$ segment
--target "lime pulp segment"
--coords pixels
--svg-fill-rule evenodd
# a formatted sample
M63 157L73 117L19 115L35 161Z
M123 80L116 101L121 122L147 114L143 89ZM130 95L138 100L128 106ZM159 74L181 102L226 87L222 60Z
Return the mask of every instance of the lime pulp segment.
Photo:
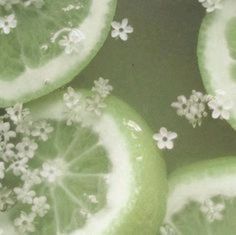
M169 179L169 194L167 206L167 212L162 229L163 233L168 230L173 232L170 234L193 235L197 234L208 235L212 234L219 235L225 234L230 235L235 234L236 230L235 220L234 222L236 207L236 184L236 159L231 157L202 162L178 170L171 175Z
M0 34L0 46L2 52L0 56L0 88L1 92L0 99L0 107L8 106L18 102L25 102L39 97L48 93L72 80L90 61L96 54L106 39L114 13L116 5L116 0L67 0L63 1L49 0L45 0L44 5L40 8L33 7L14 6L13 10L18 25L8 34ZM1 9L0 14L6 15L5 10Z
M228 99L233 102L233 108L231 112L231 116L230 123L236 129L236 53L235 55L236 46L235 42L236 34L235 25L236 27L236 12L235 14L236 2L233 0L224 0L222 5L222 9L216 10L215 12L208 14L205 17L201 26L199 37L198 46L198 58L199 66L203 81L205 86L207 90L210 94L215 95L219 90L224 91Z

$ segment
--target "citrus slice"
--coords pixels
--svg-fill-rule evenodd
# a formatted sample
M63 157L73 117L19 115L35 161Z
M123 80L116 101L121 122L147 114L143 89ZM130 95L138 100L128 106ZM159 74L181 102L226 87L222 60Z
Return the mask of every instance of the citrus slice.
M219 89L220 90L224 91L227 99L233 102L233 108L231 112L231 118L229 121L236 130L236 52L236 42L235 44L236 36L236 14L235 10L236 6L236 1L232 0L223 0L222 3L222 9L216 11L205 16L200 31L198 45L198 58L200 70L204 84L207 90L210 94L215 95Z
M236 233L235 215L236 211L236 184L236 157L227 157L214 160L206 161L189 166L178 170L171 175L169 181L169 193L167 211L163 226L161 228L161 234L182 235L196 235L194 234L208 235L212 234L217 235L227 234L228 235L232 235ZM168 231L170 233L164 233Z
M7 34L3 32L0 35L0 47L1 51L0 58L0 107L9 106L17 102L25 102L37 98L50 92L72 80L90 61L96 54L103 44L107 36L114 13L116 5L116 0L63 0L59 1L55 0L38 0L44 3L40 8L33 5L27 7L23 6L19 3L12 6L10 17L15 16L12 20L17 20L17 25ZM0 6L0 17L4 15L6 20L9 13ZM24 1L32 4L38 1Z
M165 165L152 140L152 133L143 120L126 104L114 97L106 99L106 107L103 114L95 118L89 116L88 120L67 127L64 112L64 108L62 100L63 93L59 92L35 101L28 106L36 121L45 119L54 127L54 131L48 140L40 145L31 167L43 166L47 172L42 174L46 180L34 189L38 193L47 197L50 208L46 216L42 218L38 218L35 223L35 231L28 234L39 235L101 235L105 235L156 234L158 225L162 221L164 214L167 185L165 171ZM4 235L19 235L18 231L14 229L15 218L20 211L27 211L27 206L19 203L12 208L7 216L0 219L0 226L4 231ZM48 177L48 169L54 170L53 176Z

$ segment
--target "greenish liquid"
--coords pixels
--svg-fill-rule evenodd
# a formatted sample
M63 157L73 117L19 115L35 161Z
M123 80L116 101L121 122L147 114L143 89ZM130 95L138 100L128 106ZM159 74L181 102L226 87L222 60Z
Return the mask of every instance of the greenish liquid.
M203 121L202 127L194 129L184 118L178 117L174 109L170 106L177 96L182 94L188 97L193 89L205 92L201 79L198 67L196 52L198 33L202 19L205 14L205 10L201 6L196 0L119 0L115 18L118 21L126 17L129 19L129 23L134 27L134 33L130 35L129 41L125 42L108 37L104 46L92 62L77 79L73 82L75 86L90 88L94 80L101 76L110 80L114 88L114 94L123 99L138 111L149 124L155 133L163 126L178 133L178 137L173 150L163 152L168 168L168 172L171 172L178 167L202 160L231 155L236 155L236 143L235 132L227 122L219 120L217 121L213 120L209 117Z

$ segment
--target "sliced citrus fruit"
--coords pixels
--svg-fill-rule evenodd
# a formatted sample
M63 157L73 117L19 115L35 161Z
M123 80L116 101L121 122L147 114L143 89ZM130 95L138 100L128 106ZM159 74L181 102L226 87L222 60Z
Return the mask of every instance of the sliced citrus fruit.
M27 7L13 3L12 10L13 12L8 20L17 20L13 29L7 34L3 32L0 35L0 46L1 50L0 59L0 107L9 106L17 102L25 102L44 95L65 84L74 78L90 61L96 54L106 39L114 13L116 5L116 0L64 0L62 1L50 0L39 1L44 3L41 8L31 5ZM2 10L0 5L0 15L7 15L0 21L7 21L8 11ZM27 3L32 4L38 1L21 1ZM12 19L12 15L16 16Z
M54 131L48 140L40 145L31 167L37 167L41 165L46 169L42 175L46 181L33 189L37 192L47 197L50 208L46 216L36 220L34 232L28 234L41 235L85 235L100 234L105 235L156 234L158 229L157 225L162 221L164 215L167 185L165 171L165 165L152 140L152 133L144 121L127 105L115 97L111 97L106 100L106 108L100 117L88 116L88 120L82 119L81 124L66 125L63 102L62 103L63 92L58 92L38 100L28 105L36 121L46 119L54 127ZM9 210L8 216L0 218L0 226L4 231L5 235L21 234L14 228L14 223L20 224L15 219L20 212L28 209L26 205L19 203ZM20 214L24 219L28 215Z
M230 122L233 127L236 128L236 52L236 45L235 41L236 37L236 15L235 11L236 5L236 1L232 0L223 0L222 3L222 9L216 11L207 15L204 19L200 30L198 46L198 58L200 70L204 84L207 90L210 94L215 95L218 90L224 91L227 99L233 102L233 108L231 112L231 117Z
M236 211L236 192L235 188L236 176L236 157L226 157L194 164L192 165L178 170L171 175L169 179L169 193L166 217L165 218L164 224L161 228L161 234L170 234L193 235L197 234L208 235L212 234L217 235L227 234L228 235L232 235L236 233L235 215ZM170 233L164 233L168 231Z

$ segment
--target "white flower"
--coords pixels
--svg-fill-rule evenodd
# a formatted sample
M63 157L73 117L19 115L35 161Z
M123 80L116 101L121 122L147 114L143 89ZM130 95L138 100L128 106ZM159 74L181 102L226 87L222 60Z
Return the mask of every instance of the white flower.
M16 137L16 133L14 131L10 130L10 123L8 122L2 122L1 120L0 125L0 136L1 134L4 138L4 141L7 141L5 142L9 141L10 138Z
M10 170L12 170L14 175L18 176L25 172L27 170L28 166L27 164L28 160L27 158L24 158L20 159L12 163L9 167Z
M62 38L59 42L59 45L63 47L66 54L72 54L74 52L79 52L80 46L82 41L85 40L85 36L81 30L75 28L70 31L68 35L63 36L63 40Z
M223 204L217 203L219 204L214 203L211 199L208 199L204 201L200 208L201 211L206 217L209 222L214 222L216 220L222 220L223 218L223 217L222 213L225 208L225 205Z
M47 198L44 196L40 196L42 197L35 197L33 200L32 210L33 212L41 217L45 216L50 208L50 207L47 203Z
M14 225L18 228L21 233L25 234L29 232L34 232L35 230L34 223L35 215L32 213L27 215L25 212L21 212L20 217L16 218L14 222Z
M200 0L198 1L203 4L202 5L205 9L206 7L206 11L209 13L222 8L222 0Z
M49 161L45 163L43 163L41 173L40 171L40 175L44 178L50 183L54 182L62 175L62 171L61 168L63 168L60 163L55 160L56 161Z
M48 138L48 134L52 132L53 131L53 127L50 124L45 121L40 121L36 123L35 123L33 127L33 129L31 134L35 137L39 137L41 140L46 141Z
M19 188L20 187L16 187L15 186L14 191L16 195L17 199L18 200L25 204L32 204L33 202L33 198L34 198L36 194L35 191L31 190L31 191L27 188L29 187L25 187Z
M23 105L19 103L16 104L12 107L6 108L6 111L10 118L14 123L15 124L17 124L22 121L25 117L29 115L30 113L28 109L23 109Z
M176 232L175 231L170 225L166 224L160 227L160 235L176 235Z
M225 93L221 91L217 91L217 93L215 97L213 97L211 101L209 101L208 105L209 107L212 111L212 118L217 119L219 118L222 119L228 120L230 117L230 113L233 107L233 102L226 97Z
M87 111L95 113L95 115L100 116L102 114L102 110L106 107L106 105L103 101L103 100L100 96L96 95L92 97L87 99Z
M0 162L0 179L3 179L5 175L5 166L4 162Z
M6 211L7 209L13 205L14 205L15 201L13 199L12 195L12 191L5 187L0 189L0 212Z
M77 106L79 103L81 99L81 94L80 94L76 92L75 91L72 87L68 87L67 91L68 92L64 94L63 97L64 102L67 108L71 109Z
M41 8L44 4L44 0L27 0L25 1L24 2L24 6L27 7L33 5L37 8Z
M159 149L172 149L174 147L173 140L177 138L177 134L174 132L167 131L167 129L163 127L162 127L159 132L159 133L153 135L153 139L157 141L157 145Z
M170 105L177 110L177 114L180 116L182 116L186 115L186 114L188 111L189 107L189 103L186 97L182 95L177 97L177 102L174 102Z
M97 197L94 195L89 195L88 198L92 203L97 204L98 202Z
M16 28L17 24L17 20L15 19L15 15L13 14L3 17L0 17L0 28L4 34L9 34L11 31L11 29Z
M0 152L2 159L6 162L12 161L15 157L15 155L14 148L15 148L14 144L10 143L1 142L0 145Z
M36 169L32 171L31 170L27 170L24 172L23 173L21 177L21 180L25 182L23 183L29 188L33 186L34 185L40 184L42 181L39 175L39 170Z
M13 5L20 3L20 0L0 0L0 6L2 6L6 9L4 10L8 10L12 9Z
M108 79L104 79L100 77L98 80L94 81L94 88L93 86L92 91L98 93L98 95L99 95L104 98L108 96L113 89L113 88L110 84L109 86L109 81Z
M123 19L121 23L114 21L111 23L111 25L113 28L112 33L111 31L111 36L114 38L119 38L124 41L127 41L128 39L128 33L132 33L134 31L132 26L128 25L128 19L126 18L124 19Z
M29 137L24 137L22 140L22 142L20 142L16 145L16 149L18 150L17 156L20 158L26 158L24 157L31 159L33 158L38 147L37 143L33 142L35 141L28 138Z

